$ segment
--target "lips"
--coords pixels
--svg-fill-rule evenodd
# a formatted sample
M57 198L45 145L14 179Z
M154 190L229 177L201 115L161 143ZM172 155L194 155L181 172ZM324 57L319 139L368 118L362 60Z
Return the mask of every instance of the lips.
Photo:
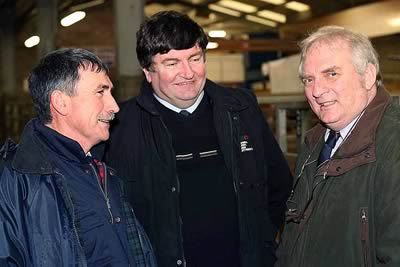
M108 113L108 114L103 116L99 118L98 117L98 121L105 123L110 123L110 121L112 121L115 117L115 113Z
M328 107L333 105L334 103L335 105L335 101L324 101L326 102L318 103L321 107Z
M186 82L181 82L175 83L176 85L181 86L191 85L195 83L195 81L184 81Z
M105 123L110 123L111 120L103 119L98 119L98 121Z

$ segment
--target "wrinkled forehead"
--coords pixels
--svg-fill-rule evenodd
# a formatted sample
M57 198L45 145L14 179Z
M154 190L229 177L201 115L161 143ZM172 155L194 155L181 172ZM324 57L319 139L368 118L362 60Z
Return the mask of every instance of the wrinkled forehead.
M325 38L323 39L317 40L310 45L307 49L305 54L305 58L306 57L310 54L316 50L323 50L327 51L329 50L334 51L338 51L349 50L350 52L350 42L342 38Z
M339 69L347 69L352 68L353 64L353 60L351 51L349 47L348 43L340 41L338 42L322 42L320 41L315 43L310 46L304 59L302 64L299 69L300 76L315 75L318 73L323 73L328 70Z

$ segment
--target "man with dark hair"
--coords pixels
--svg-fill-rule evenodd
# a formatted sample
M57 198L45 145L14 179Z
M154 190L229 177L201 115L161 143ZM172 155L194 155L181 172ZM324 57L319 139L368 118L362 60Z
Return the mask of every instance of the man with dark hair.
M91 148L99 142L107 140L109 136L109 125L119 108L111 94L112 84L108 76L108 67L93 54L83 49L63 49L48 53L31 72L28 80L33 102L39 117L31 120L24 128L19 146L8 140L1 150L0 171L0 266L122 266L150 267L155 266L155 259L150 245L145 234L126 201L121 198L120 182L118 177L103 163L91 157Z
M385 90L380 74L378 56L369 39L363 35L338 26L323 26L301 42L301 57L299 70L309 104L321 122L308 132L304 144L299 152L296 169L296 180L288 202L287 221L278 253L277 267L299 267L322 266L326 267L349 266L400 266L400 109Z
M286 200L290 190L292 179L288 166L257 104L256 98L250 91L242 89L226 89L206 79L205 57L207 38L202 28L187 16L173 11L165 11L154 15L142 24L137 34L137 55L146 78L142 86L140 95L123 104L116 124L112 131L106 154L107 161L126 178L125 185L128 197L153 244L159 265L163 267L179 266L258 267L272 266L275 259L276 234L283 221Z

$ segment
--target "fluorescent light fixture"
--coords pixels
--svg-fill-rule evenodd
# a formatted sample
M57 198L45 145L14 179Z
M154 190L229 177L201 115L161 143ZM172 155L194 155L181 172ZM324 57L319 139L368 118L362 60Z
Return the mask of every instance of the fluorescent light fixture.
M400 17L392 19L391 19L388 21L389 25L393 26L394 27L400 26Z
M310 10L310 6L306 4L300 2L294 1L292 1L285 4L286 9L287 8L298 12L305 12L309 10Z
M281 23L285 23L286 21L286 16L280 13L275 12L268 10L264 10L257 12L257 15L261 17L276 21Z
M245 17L247 20L261 24L272 27L276 27L277 25L277 23L273 21L261 18L256 16L250 15L246 15Z
M286 2L286 0L261 0L261 1L272 4L276 5L280 5Z
M247 13L252 13L257 11L257 7L251 5L236 1L230 0L223 0L216 3L218 4L225 7L240 11Z
M214 49L218 47L220 45L216 42L208 42L206 49Z
M40 42L40 37L38 36L31 36L31 37L27 39L24 43L24 45L28 48L30 48L39 44Z
M85 18L86 14L84 11L76 11L61 19L61 25L65 27L67 27Z
M230 9L220 6L219 6L215 4L209 4L208 7L210 9L214 11L215 11L229 15L237 17L239 17L241 16L241 12Z
M106 1L102 0L92 0L94 1L90 1L80 4L76 5L71 8L71 11L77 11L93 7L99 5L103 4Z
M224 38L226 36L226 32L223 30L212 30L208 32L209 37L216 38Z

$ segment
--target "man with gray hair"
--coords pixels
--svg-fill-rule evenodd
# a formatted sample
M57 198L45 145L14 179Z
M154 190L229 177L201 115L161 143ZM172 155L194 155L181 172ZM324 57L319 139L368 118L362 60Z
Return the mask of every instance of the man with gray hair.
M325 26L313 33L301 43L301 61L299 69L306 96L313 111L321 122L309 131L298 157L294 185L287 204L286 224L281 243L277 254L278 260L275 266L281 267L342 266L400 266L400 111L385 90L380 76L378 57L369 39L362 35L338 26Z

